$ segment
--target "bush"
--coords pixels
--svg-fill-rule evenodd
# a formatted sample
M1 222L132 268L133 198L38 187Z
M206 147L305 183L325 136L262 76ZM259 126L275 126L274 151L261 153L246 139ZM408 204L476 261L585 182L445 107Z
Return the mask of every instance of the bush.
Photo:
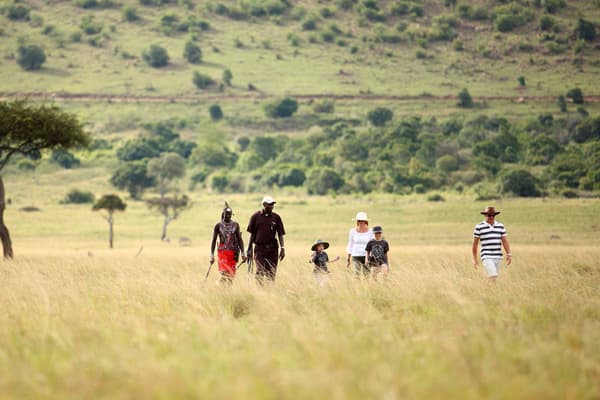
M126 21L130 22L134 22L140 20L140 18L135 8L130 6L125 6L122 11L123 19Z
M22 159L24 160L20 160L17 164L17 168L21 171L32 171L36 169L36 164L32 161L28 159Z
M209 111L212 120L215 121L221 120L223 117L223 112L221 108L218 104L214 104L210 106Z
M51 160L66 169L69 169L77 167L80 165L80 160L76 158L73 154L65 150L54 150L51 155Z
M310 31L318 29L317 28L317 19L313 17L311 17L302 22L302 29L306 31Z
M443 202L445 201L444 197L440 194L436 193L437 194L432 194L427 197L427 201L434 202Z
M521 197L539 197L541 193L538 188L539 180L528 171L521 169L517 169L506 173L501 176L502 193L510 192Z
M28 71L40 69L46 59L46 56L43 49L39 46L35 45L29 45L25 46L19 46L17 58L17 62L21 68Z
M94 35L98 34L102 31L103 27L103 25L94 21L94 16L88 15L83 17L79 25L81 29L85 34L90 35Z
M209 76L205 74L195 71L193 75L193 82L198 89L204 89L209 87L210 86L215 84L215 81Z
M201 63L203 54L201 48L196 44L192 41L187 41L184 48L183 56L187 61L193 64L197 64Z
M421 194L425 193L427 189L426 189L424 185L420 183L418 183L414 185L413 189L415 193Z
M563 113L567 111L567 104L566 97L563 95L559 95L557 99L557 105L558 105L561 112L563 112Z
M232 86L232 84L231 82L233 78L233 75L230 69L225 69L222 74L222 82L228 86Z
M307 179L307 186L309 194L325 195L331 190L335 192L342 188L344 186L345 182L342 176L335 170L329 167L319 168L312 171Z
M546 15L545 15L540 18L539 26L541 30L546 31L550 31L556 24L556 22L554 18L550 16Z
M495 21L495 25L497 30L501 32L508 32L512 31L515 27L519 25L519 21L518 16L509 14L502 14L497 17Z
M13 4L6 7L5 12L8 19L15 20L21 20L28 21L30 17L30 9L22 4Z
M457 158L452 155L448 154L438 158L436 161L436 168L446 173L448 173L454 171L458 169L458 163Z
M316 113L333 113L335 110L335 102L331 100L323 99L325 100L317 101L313 104L313 111Z
M265 113L268 117L275 118L284 118L291 117L298 109L298 103L295 99L291 98L286 98L281 100L265 104L263 108Z
M153 44L148 49L143 52L142 57L149 65L155 68L159 68L168 65L169 61L169 56L167 50L159 45Z
M372 125L379 127L386 125L386 123L392 120L393 116L393 111L387 108L383 107L379 107L372 110L367 113L367 118Z
M543 4L547 12L551 13L555 13L557 11L561 8L565 8L566 4L565 0L543 0Z
M458 97L458 101L457 105L460 107L464 108L468 108L473 107L473 101L468 89L464 88L459 92Z
M60 202L60 204L77 204L94 203L95 197L93 193L88 191L81 191L77 189L71 189L66 195Z
M576 37L582 39L586 41L593 41L596 36L596 27L593 23L586 20L582 18L579 18L575 32Z
M221 175L216 175L212 177L212 181L211 185L212 189L213 189L220 193L224 192L229 183L229 179L227 175L225 174L219 174Z
M566 93L566 97L571 99L573 103L578 104L583 104L584 102L584 98L582 90L580 88L576 87L576 88L571 89Z

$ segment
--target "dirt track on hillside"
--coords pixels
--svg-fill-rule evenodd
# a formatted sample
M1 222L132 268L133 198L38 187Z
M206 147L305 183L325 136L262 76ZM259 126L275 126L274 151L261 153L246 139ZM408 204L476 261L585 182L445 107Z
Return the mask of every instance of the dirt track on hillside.
M277 96L256 91L245 94L227 94L219 93L196 96L166 96L132 95L93 93L41 92L0 92L0 100L24 99L39 100L52 100L82 102L148 103L202 103L212 101L243 100L262 100L277 97ZM457 95L434 96L430 95L413 96L401 95L363 94L356 95L344 94L340 95L326 94L287 94L287 96L306 101L322 99L354 101L352 100L407 101L457 101ZM556 96L533 96L522 95L518 96L485 96L473 97L474 102L491 101L509 101L517 103L536 102L547 102L556 100ZM600 95L585 96L585 103L591 103L600 102Z

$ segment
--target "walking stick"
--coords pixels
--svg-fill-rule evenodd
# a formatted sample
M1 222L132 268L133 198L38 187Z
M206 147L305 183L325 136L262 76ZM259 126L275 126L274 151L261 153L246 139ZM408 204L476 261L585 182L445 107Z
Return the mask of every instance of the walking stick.
M239 262L235 268L236 272L240 267L245 261L246 260L244 260L243 260Z
M209 274L211 270L212 264L213 266L214 261L213 261L209 263L209 266L207 272L205 276L205 278L204 282L206 282L208 278Z

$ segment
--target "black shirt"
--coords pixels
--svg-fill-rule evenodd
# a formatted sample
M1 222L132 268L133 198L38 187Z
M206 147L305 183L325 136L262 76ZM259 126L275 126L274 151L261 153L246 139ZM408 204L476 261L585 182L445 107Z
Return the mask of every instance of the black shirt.
M322 253L316 252L314 254L312 260L315 266L313 272L328 272L327 263L329 260L328 255L325 251L321 252Z
M369 252L369 264L378 266L384 264L388 264L388 260L387 253L389 250L389 246L388 242L384 239L378 240L373 239L368 242L365 249Z
M269 247L277 245L277 234L285 235L285 230L281 219L279 215L273 212L267 213L262 210L252 215L248 224L247 231L253 236L255 245L259 247Z

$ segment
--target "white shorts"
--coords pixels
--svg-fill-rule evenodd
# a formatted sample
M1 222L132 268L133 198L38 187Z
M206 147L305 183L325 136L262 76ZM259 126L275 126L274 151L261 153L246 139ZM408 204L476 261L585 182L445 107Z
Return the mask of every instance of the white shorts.
M483 259L482 262L483 268L485 271L488 277L493 277L498 276L502 259Z

